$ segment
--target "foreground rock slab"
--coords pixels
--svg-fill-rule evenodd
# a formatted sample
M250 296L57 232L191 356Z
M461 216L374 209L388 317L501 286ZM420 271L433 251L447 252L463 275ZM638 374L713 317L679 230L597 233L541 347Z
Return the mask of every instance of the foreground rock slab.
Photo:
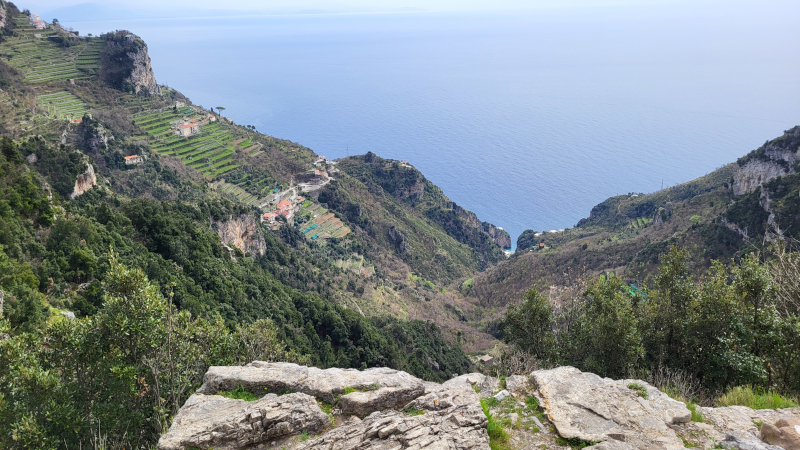
M655 388L640 380L613 380L584 372L572 367L560 367L555 369L536 371L531 374L531 380L537 389L535 394L548 417L562 437L580 439L593 442L608 442L597 448L638 448L676 450L684 448L683 442L667 424L690 422L691 413L683 403L673 400ZM637 391L627 386L634 382L646 391L648 398L639 395Z
M309 449L334 450L398 450L402 449L457 450L489 450L489 439L486 431L487 419L480 406L477 395L472 391L474 401L466 404L453 404L465 399L466 391L449 397L451 407L425 412L421 414L411 415L398 411L375 412L362 420L355 418L317 438L311 439L295 448L304 450ZM439 401L424 400L419 405L438 405Z
M361 371L354 369L322 369L289 363L271 363L255 361L245 366L211 366L204 377L204 383L197 392L211 394L235 389L240 386L253 393L303 392L331 404L338 402L344 413L364 416L372 412L387 409L399 408L425 392L425 382L405 372L386 368L374 368Z
M755 437L760 437L760 432L757 423L774 425L782 421L793 420L800 422L800 409L796 408L755 410L744 406L730 406L726 407L701 407L699 410L705 421L714 426L709 431L710 437L716 440L724 440L728 434L738 432L746 432Z
M179 450L190 448L228 450L245 448L290 437L304 432L315 433L322 431L329 423L329 417L323 413L314 398L306 394L298 393L281 396L270 394L257 401L247 402L243 400L230 399L216 395L193 394L180 410L167 433L162 436L158 444L158 450Z

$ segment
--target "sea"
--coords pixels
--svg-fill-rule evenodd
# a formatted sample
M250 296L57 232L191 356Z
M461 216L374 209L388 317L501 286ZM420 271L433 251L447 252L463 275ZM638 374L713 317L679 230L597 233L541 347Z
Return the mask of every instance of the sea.
M238 14L210 17L116 18L82 22L61 22L85 34L126 29L145 39L158 81L182 92L198 105L225 108L223 114L260 132L297 142L330 159L371 152L383 157L408 161L457 203L509 232L514 240L524 229L546 230L572 227L598 203L617 194L650 193L702 176L742 156L800 122L800 1L732 1L658 2L642 5L461 12L432 11L298 14Z

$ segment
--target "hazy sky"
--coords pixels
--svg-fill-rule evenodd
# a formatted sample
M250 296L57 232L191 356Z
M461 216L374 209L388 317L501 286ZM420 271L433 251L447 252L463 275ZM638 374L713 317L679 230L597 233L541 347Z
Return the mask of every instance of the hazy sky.
M431 11L534 9L539 8L576 8L633 5L690 3L688 0L268 0L230 0L223 2L216 0L140 0L133 2L122 0L17 0L16 4L20 7L42 12L58 8L85 3L94 3L111 6L111 5L130 10L149 8L163 8L170 9L184 7L254 11L298 11L310 9L333 11L374 11L403 8L419 8ZM721 5L727 2L710 0Z

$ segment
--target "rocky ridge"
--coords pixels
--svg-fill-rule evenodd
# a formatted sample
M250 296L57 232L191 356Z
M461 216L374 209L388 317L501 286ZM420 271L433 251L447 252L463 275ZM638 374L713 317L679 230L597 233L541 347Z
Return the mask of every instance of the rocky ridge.
M429 449L476 450L489 448L488 421L481 400L495 420L507 425L513 449L567 449L577 443L593 450L680 449L690 445L705 449L726 448L745 450L800 450L800 409L754 410L745 407L697 408L705 420L695 423L687 406L641 380L613 380L567 367L535 371L528 376L513 375L502 380L476 373L461 375L441 384L423 381L401 371L384 368L365 369L321 369L293 364L256 361L245 366L210 367L201 388L187 400L158 446L159 450L206 449L376 449ZM248 402L223 396L233 390L264 394L259 400Z

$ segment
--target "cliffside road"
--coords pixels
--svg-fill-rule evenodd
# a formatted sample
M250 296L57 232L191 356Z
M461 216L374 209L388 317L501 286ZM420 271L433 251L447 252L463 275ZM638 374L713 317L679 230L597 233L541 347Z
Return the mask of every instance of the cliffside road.
M168 432L159 440L158 450L279 448L292 449L438 449L473 450L490 448L487 411L496 425L506 427L512 449L568 449L576 446L594 450L681 449L689 445L704 449L723 448L758 450L795 449L800 441L800 408L777 410L754 410L745 407L699 408L705 422L692 422L693 413L685 405L641 380L613 380L567 367L532 372L529 376L516 375L500 380L477 373L458 376L441 384L426 382L401 371L379 368L360 371L353 369L321 369L286 363L255 362L242 367L210 367L204 378L204 385L183 405ZM254 401L226 398L233 390L249 392L262 398Z

